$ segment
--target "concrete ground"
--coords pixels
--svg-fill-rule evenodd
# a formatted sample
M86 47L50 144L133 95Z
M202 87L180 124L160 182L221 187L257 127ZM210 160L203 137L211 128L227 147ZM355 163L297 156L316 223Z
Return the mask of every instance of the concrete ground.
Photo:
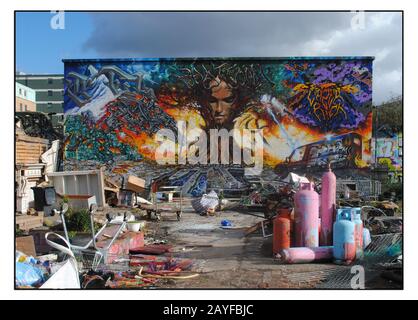
M175 213L163 213L161 222L151 221L147 223L147 229L148 235L156 239L167 240L169 244L174 245L173 257L194 259L193 270L200 273L199 277L186 280L176 280L166 281L162 286L168 288L257 288L314 288L325 276L327 270L334 270L337 266L333 264L316 264L282 265L272 257L272 237L264 238L260 230L246 237L243 228L249 227L264 219L234 211L225 211L217 212L215 216L201 216L186 204L181 220L177 221ZM233 229L221 229L221 222L224 218L232 221Z
M137 209L109 208L96 213L99 221L104 219L105 213L122 214L126 211L130 212L140 219L146 219L146 240L165 240L167 244L172 245L174 250L169 255L175 258L185 258L194 260L192 271L200 273L198 277L186 280L163 280L158 283L158 288L205 289L310 289L319 287L323 289L334 287L343 274L347 271L347 267L336 265L332 263L321 263L286 265L273 258L272 251L272 237L263 237L261 229L247 236L244 229L263 220L263 213L256 213L259 217L231 210L216 212L215 216L201 216L194 211L190 204L190 199L186 199L181 220L177 221L176 212L162 212L161 222L154 219L147 220L145 212ZM376 289L399 289L400 285L393 282L384 280L375 273L370 281L366 279L366 287ZM232 221L233 229L221 229L221 222L224 218ZM50 219L58 220L58 216Z

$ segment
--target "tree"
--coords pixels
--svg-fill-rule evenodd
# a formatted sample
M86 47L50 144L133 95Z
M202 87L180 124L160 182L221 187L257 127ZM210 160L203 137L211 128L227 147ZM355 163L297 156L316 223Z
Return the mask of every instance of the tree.
M383 127L389 130L393 133L399 132L403 130L403 101L402 96L398 96L387 101L377 106L373 109L374 129L375 130Z

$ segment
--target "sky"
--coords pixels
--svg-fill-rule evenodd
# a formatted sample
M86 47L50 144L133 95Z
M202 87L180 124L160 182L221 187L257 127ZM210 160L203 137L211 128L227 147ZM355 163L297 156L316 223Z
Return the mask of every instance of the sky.
M63 73L63 59L98 58L209 57L276 57L299 56L374 56L373 85L373 103L378 104L402 93L402 14L397 12L252 12L124 12L115 13L105 12L64 12L64 19L58 20L56 13L46 12L17 12L16 17L16 70L27 73ZM52 29L50 20L62 22L63 29Z

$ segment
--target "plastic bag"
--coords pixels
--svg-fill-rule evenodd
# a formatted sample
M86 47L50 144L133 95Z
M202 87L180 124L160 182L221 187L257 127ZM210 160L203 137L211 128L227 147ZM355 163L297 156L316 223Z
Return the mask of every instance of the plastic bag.
M38 263L37 259L31 256L29 256L17 250L16 249L15 257L15 261L18 262L30 263L34 264Z
M16 262L16 273L15 280L16 286L20 287L25 286L36 286L42 284L45 280L44 271L39 267L33 264L22 262Z

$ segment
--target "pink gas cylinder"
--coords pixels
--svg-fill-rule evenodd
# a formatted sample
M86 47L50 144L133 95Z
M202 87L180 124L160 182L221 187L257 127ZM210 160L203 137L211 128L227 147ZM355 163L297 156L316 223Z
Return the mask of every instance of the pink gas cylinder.
M320 215L321 221L320 242L319 240L321 246L328 246L332 245L333 237L332 233L333 229L334 217L334 213L336 202L336 178L335 174L331 171L331 167L329 163L328 167L328 171L323 174L322 179L322 189L320 199Z
M356 208L352 208L353 216L353 221L355 224L355 234L356 254L356 258L359 259L363 257L363 245L364 247L363 241L364 243L363 234L363 227L364 229L362 218L362 211L360 207L354 207Z
M281 250L276 257L280 259L280 262L285 263L291 264L298 263L303 263L320 262L331 261L333 257L333 246L328 246L326 247L317 247L313 248L299 247L290 248Z
M302 183L300 189L294 196L295 208L295 247L319 247L319 196L317 192L315 192L312 183Z

